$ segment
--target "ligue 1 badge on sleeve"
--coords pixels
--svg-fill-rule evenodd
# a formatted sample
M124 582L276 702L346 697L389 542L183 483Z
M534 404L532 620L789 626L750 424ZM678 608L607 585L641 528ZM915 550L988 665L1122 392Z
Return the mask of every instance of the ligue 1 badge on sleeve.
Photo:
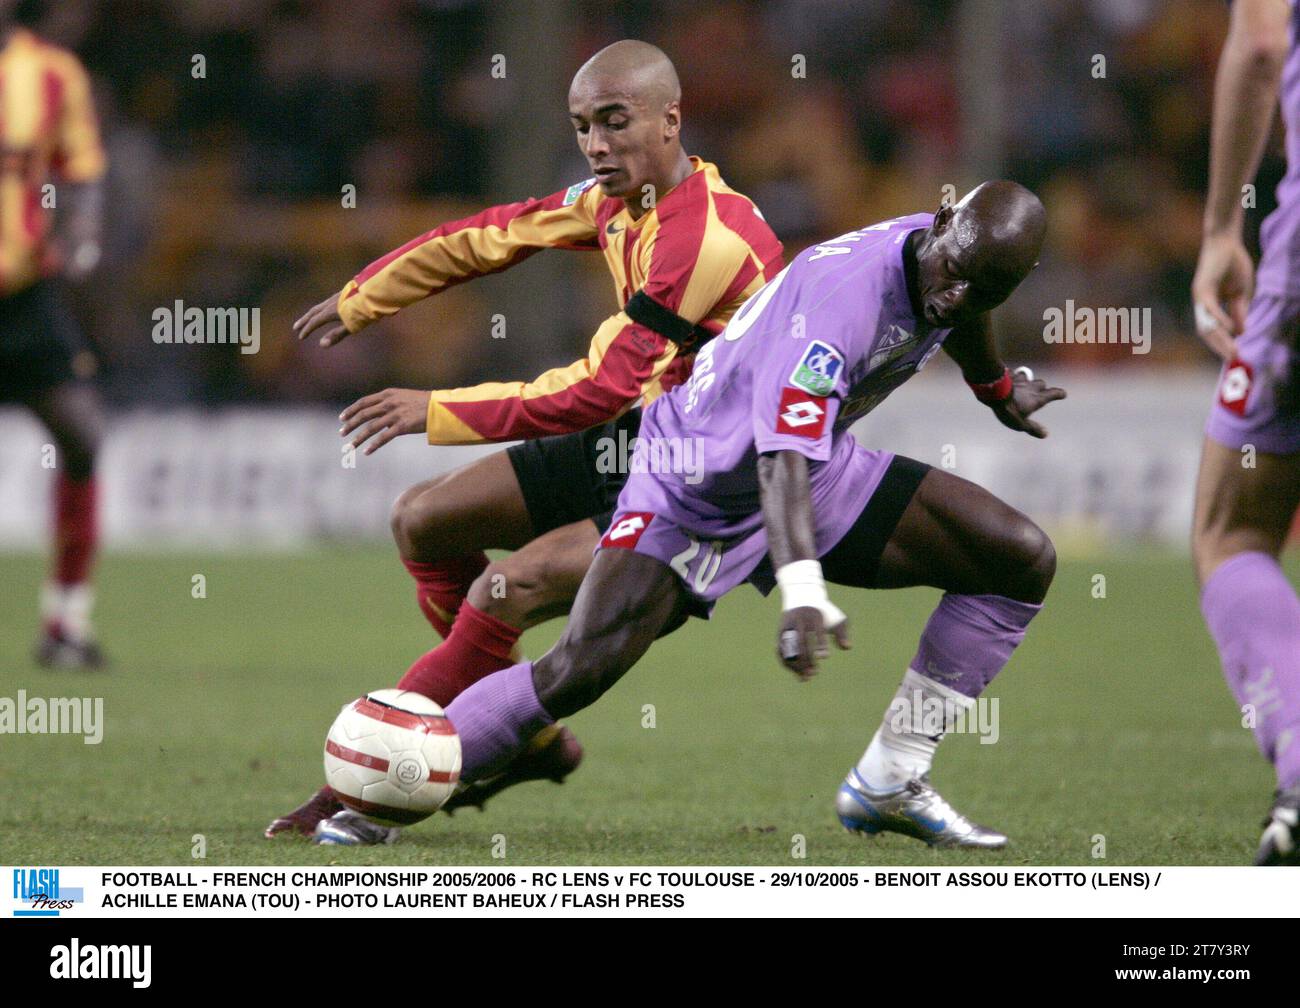
M837 378L843 366L843 357L832 347L818 340L814 340L808 347L800 361L790 376L790 384L815 396L824 397L830 396L834 391Z
M595 183L596 179L593 177L572 185L567 189L561 205L566 207L575 203L581 194L589 188Z

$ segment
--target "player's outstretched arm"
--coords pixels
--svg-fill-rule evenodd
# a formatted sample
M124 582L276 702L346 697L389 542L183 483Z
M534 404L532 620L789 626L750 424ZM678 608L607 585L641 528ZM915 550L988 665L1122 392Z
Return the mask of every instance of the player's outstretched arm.
M593 179L543 198L492 207L470 217L444 224L411 240L368 265L341 290L309 309L294 323L293 330L300 340L316 335L322 346L332 346L376 321L458 283L511 267L543 248L599 249L594 213Z
M827 629L841 649L849 648L847 618L828 598L816 552L813 514L807 458L795 451L776 451L760 455L758 462L761 502L770 555L782 596L783 610L778 639L778 655L782 663L804 681L814 676L818 660L828 657Z
M1203 222L1203 241L1191 290L1198 334L1213 351L1227 361L1235 355L1235 337L1243 331L1253 287L1253 264L1241 238L1244 213L1243 190L1256 173L1270 131L1288 47L1288 22L1292 12L1288 0L1238 0L1233 6L1231 25L1216 77L1212 118L1209 190Z
M943 344L944 350L961 368L963 376L978 399L988 405L1003 426L1043 439L1049 433L1030 416L1049 403L1066 398L1066 390L1048 386L1043 380L1034 378L1029 368L1021 367L1012 373L998 355L988 317L986 313L967 325L954 329Z
M584 430L617 417L633 406L676 356L676 344L620 312L605 321L593 339L588 356L566 367L551 369L530 382L492 382L466 388L428 392L393 389L365 397L344 411L342 434L356 446L374 438L364 451L367 455L397 435L425 431L430 445L475 444L527 439Z

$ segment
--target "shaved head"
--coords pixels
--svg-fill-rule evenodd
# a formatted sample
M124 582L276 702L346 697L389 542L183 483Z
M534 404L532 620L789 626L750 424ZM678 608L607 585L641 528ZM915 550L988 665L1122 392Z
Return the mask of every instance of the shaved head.
M994 180L979 185L954 206L943 205L915 247L920 302L926 319L935 325L958 325L1001 304L1037 264L1046 228L1046 213L1039 199L1023 186L1009 180Z
M662 50L648 43L630 39L613 43L596 53L575 74L570 91L592 88L601 92L621 94L648 107L660 107L668 103L679 102L681 97L680 85L674 66Z
M604 194L623 198L635 218L654 202L645 200L647 193L665 194L694 169L681 146L680 86L674 66L662 50L639 40L621 40L597 52L575 74L568 93L569 113L581 147Z
M952 224L957 245L971 254L971 268L980 274L982 280L1018 283L1036 265L1046 229L1046 214L1043 206L1036 196L1018 183L1006 180L996 180L980 184L956 205Z

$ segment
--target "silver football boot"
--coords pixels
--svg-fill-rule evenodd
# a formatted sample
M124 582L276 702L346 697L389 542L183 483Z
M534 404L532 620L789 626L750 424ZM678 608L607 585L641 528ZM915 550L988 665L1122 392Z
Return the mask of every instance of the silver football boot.
M841 823L850 831L873 835L883 832L896 832L919 839L933 847L952 848L1001 849L1009 840L1004 834L974 823L956 811L931 785L927 774L910 781L901 788L890 791L877 791L870 788L854 767L839 789L836 800L836 811Z
M317 823L313 835L312 842L321 845L344 845L353 846L391 844L397 840L400 832L399 828L380 825L351 810L345 809Z

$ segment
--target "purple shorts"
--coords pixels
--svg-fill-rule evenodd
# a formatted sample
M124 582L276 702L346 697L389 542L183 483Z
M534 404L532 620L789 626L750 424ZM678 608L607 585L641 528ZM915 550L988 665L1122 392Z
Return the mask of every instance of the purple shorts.
M1205 431L1207 436L1226 447L1239 449L1248 444L1269 454L1290 454L1300 451L1300 347L1296 346L1300 327L1300 298L1259 295L1252 301L1244 332L1238 339L1238 356L1223 366Z
M661 561L678 573L698 615L706 614L719 597L747 580L766 595L775 585L770 564L764 563L768 547L760 510L724 517L698 518L673 497L672 487L653 473L633 472L629 477L599 549L630 549ZM846 466L824 479L812 478L811 484L817 554L824 557L845 537L872 498L895 457L892 452L869 450L855 444Z

